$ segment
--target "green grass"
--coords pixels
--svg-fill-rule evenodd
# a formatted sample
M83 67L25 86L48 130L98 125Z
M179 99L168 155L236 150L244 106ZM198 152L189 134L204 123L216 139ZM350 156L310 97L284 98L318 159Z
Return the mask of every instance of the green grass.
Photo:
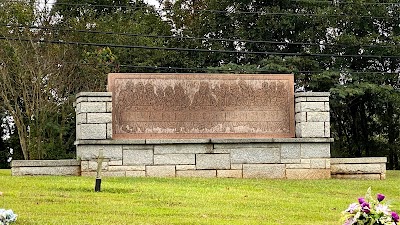
M98 193L93 192L95 179L88 177L58 177L54 176L18 177L12 177L9 170L0 170L0 189L4 194L3 198L0 197L0 208L11 209L19 215L17 224L23 225L38 224L42 225L51 224L87 224L236 224L340 224L341 213L348 205L364 195L370 185L374 194L383 192L392 203L392 209L400 212L400 171L388 171L386 181L363 180L281 180L247 179L155 178L103 178L102 192Z

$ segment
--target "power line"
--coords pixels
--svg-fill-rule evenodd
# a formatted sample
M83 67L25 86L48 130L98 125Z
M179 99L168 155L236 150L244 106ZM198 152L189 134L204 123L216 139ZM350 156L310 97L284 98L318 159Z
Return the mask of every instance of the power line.
M344 47L371 47L388 48L392 48L400 45L399 44L389 45L354 45L338 44L322 43L300 42L278 41L255 40L243 39L237 39L215 38L188 37L181 36L165 35L157 35L139 34L131 33L113 32L107 31L85 30L80 30L60 28L49 27L41 26L24 26L20 25L0 24L0 26L17 28L22 29L20 28L29 29L37 29L58 31L62 31L82 33L98 34L113 35L117 35L135 37L163 38L176 39L194 40L215 41L241 42L248 43L261 43L283 45L298 45L317 46L321 46Z
M256 51L249 51L227 50L199 49L185 48L166 47L156 46L145 46L123 45L109 44L103 43L81 42L77 42L57 40L33 39L27 39L11 37L0 37L0 40L8 40L30 42L48 43L55 44L80 45L88 46L105 47L125 48L130 49L139 49L158 50L175 51L198 52L220 53L241 54L269 55L290 56L299 56L322 57L343 57L366 58L385 58L400 59L400 56L386 55L378 56L380 55L365 55L343 54L330 54L308 53L298 53L278 52Z
M310 70L300 71L294 70L285 72L279 71L269 70L257 69L253 71L247 71L243 69L228 69L213 67L185 67L163 66L150 66L152 65L141 66L129 64L102 64L82 62L67 62L64 61L60 62L53 62L61 65L64 64L88 65L108 66L113 67L119 67L132 68L143 69L166 70L172 70L195 71L210 71L219 72L217 71L226 72L244 72L257 73L262 72L280 74L318 74L326 72L348 73L351 74L395 74L400 75L400 72L394 72L372 71L361 71L341 70L343 71L335 70L332 71L328 70L308 71Z

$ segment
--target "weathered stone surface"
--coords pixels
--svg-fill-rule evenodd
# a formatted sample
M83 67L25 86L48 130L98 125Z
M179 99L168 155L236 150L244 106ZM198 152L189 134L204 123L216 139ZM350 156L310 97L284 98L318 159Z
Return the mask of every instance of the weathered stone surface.
M101 176L108 177L124 177L126 176L126 172L124 171L105 171L101 173Z
M200 144L209 143L212 141L209 139L146 139L146 144Z
M212 151L212 145L210 144L176 144L174 145L155 145L154 148L154 153L157 154L181 154L200 153L211 153Z
M106 106L106 102L81 102L80 105L80 112L83 113L103 113L107 112Z
M300 145L299 143L282 143L281 146L281 159L300 159L301 154L301 150Z
M262 163L260 164L269 163L280 163L280 149L278 148L252 148L250 149L232 149L231 152L231 161L232 163L241 164L250 163L248 164L253 164Z
M307 112L307 122L329 122L330 120L330 116L329 112Z
M196 163L195 154L164 154L162 155L154 155L154 164L157 165L185 165L192 164L194 165Z
M317 137L325 137L325 123L323 122L301 122L296 124L296 137L300 138Z
M243 164L231 164L231 169L234 170L242 170L243 168Z
M326 122L324 123L325 129L325 135L323 136L327 137L330 137L330 122Z
M296 97L295 100L296 104L298 102L306 102L307 101L307 97Z
M387 158L385 157L363 157L359 158L331 158L331 164L365 164L374 163L372 164L379 163L384 163L384 165L387 161Z
M297 164L301 163L301 160L299 159L281 159L281 163L286 164Z
M163 74L109 74L109 90L113 92L113 110L116 123L114 125L114 138L137 138L152 139L175 138L194 138L227 137L235 138L258 137L294 137L293 91L294 93L293 75L272 75L266 76L262 75L204 74L171 74L167 76ZM233 90L240 89L242 94L238 95ZM257 107L254 111L252 107Z
M329 97L307 97L307 102L329 102Z
M108 166L108 171L145 171L145 166Z
M77 148L77 157L82 160L96 160L98 157L100 149L103 149L103 157L108 159L112 161L118 160L122 160L122 146L120 145L78 145Z
M312 169L324 169L328 168L326 166L326 159L311 159L310 164Z
M80 167L81 166L62 166L56 167L52 166L50 167L43 166L39 167L12 167L12 175L15 176L36 175L42 175L63 176L68 176L66 175L73 176L79 176L81 172Z
M326 168L328 169L329 168L330 170L331 166L331 165L330 161L331 163L330 159L326 159Z
M112 121L112 114L110 113L87 113L87 123L101 124L104 123L111 123Z
M154 161L154 157L153 152L152 150L123 150L123 165L153 165Z
M146 176L146 172L144 171L126 171L126 177L144 177Z
M325 111L330 111L330 107L329 102L325 102Z
M328 143L302 143L301 146L301 158L305 159L312 158L330 158L330 144Z
M192 177L207 178L211 178L216 177L216 170L187 170L185 171L176 171L176 175L179 177Z
M66 159L62 160L12 160L11 162L11 166L14 167L42 167L40 166L49 167L70 166L80 166L80 161L75 159Z
M76 95L77 98L88 97L111 97L112 95L112 93L110 92L81 92Z
M277 179L281 179L285 178L285 165L281 164L244 164L243 167L243 178L258 178Z
M77 134L77 137L79 137L79 139L106 139L107 135L107 131L106 124L81 124L80 127L80 134Z
M225 148L229 149L236 148L278 148L280 145L280 143L316 143L314 142L323 143L330 143L334 141L334 138L322 137L317 137L313 138L307 137L309 138L261 138L253 139L255 138L241 139L211 139L211 143L213 143L215 148Z
M297 112L295 115L295 119L296 123L301 122L307 122L307 112Z
M231 149L219 148L214 148L212 153L217 154L229 154L231 153Z
M246 149L263 148L279 148L280 146L279 144L275 143L240 143L239 141L236 143L218 144L214 144L214 149ZM270 139L267 141L273 142L274 139Z
M110 102L112 101L112 97L110 96L108 97L87 97L87 101L90 102Z
M296 109L300 111L296 111L296 113L299 112L320 112L325 111L325 103L323 102L299 102L295 104L300 106Z
M107 134L106 135L107 140L108 139L112 139L112 123L107 123L106 126L107 126L106 129Z
M230 155L228 154L197 154L196 157L196 168L199 169L230 169L230 164L231 166L230 159Z
M286 169L286 178L289 179L327 179L331 178L331 174L329 169Z
M154 146L152 145L124 145L123 148L123 150L153 150L154 148Z
M80 113L76 114L76 124L78 125L87 123L87 118L86 120L87 116L86 118L87 113Z
M88 161L89 172L90 171L96 171L98 166L98 165L97 161ZM106 162L104 162L100 165L102 166L102 170L107 170L108 168L108 163Z
M242 178L242 170L217 170L217 177L226 178Z
M87 102L88 100L88 98L86 97L77 97L76 100L75 104L76 103L78 106L78 103L83 102Z
M294 94L295 96L295 98L302 97L328 97L330 96L330 92L298 92Z
M79 140L75 141L74 145L142 145L140 144L144 145L145 144L145 140L138 140L131 139L127 140Z
M286 164L286 169L310 169L311 167L310 163L298 163L294 164Z
M90 177L96 177L97 173L98 172L88 172L84 171L86 172L82 171L81 174L81 176Z
M146 166L146 176L153 177L174 177L175 175L175 166L166 166L162 165L164 166Z
M194 165L176 165L176 169L177 171L186 170L196 170L196 166Z
M295 105L295 114L302 112L301 107L301 102L296 102Z
M112 111L112 102L107 102L106 105L106 111L107 113L111 113Z
M89 161L85 160L82 160L81 163L81 171L85 171L85 172L89 171Z
M353 174L368 173L372 173L370 174L376 173L381 174L379 173L384 173L380 164L331 164L331 170L332 174Z
M384 175L383 177L379 174L331 174L332 178L339 179L353 179L370 180L376 180L385 179Z

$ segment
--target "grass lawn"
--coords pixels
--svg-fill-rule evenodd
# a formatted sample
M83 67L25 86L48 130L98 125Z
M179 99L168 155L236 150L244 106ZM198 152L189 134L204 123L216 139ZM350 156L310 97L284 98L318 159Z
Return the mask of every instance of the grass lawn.
M240 179L161 178L103 178L102 192L98 193L93 192L95 179L90 177L58 177L54 176L30 177L12 177L9 170L0 170L0 191L5 194L0 199L0 208L12 209L19 216L16 224L24 225L37 224L43 225L50 224L58 225L71 224L75 225L104 224L302 224L340 224L341 213L348 205L364 195L368 187L372 187L373 193L384 193L391 202L393 210L400 211L400 171L388 171L386 180L382 181L362 180L286 180Z

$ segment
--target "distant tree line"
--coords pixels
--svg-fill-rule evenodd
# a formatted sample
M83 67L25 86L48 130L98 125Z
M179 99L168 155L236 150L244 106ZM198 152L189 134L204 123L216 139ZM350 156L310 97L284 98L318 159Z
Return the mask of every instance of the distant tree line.
M4 167L9 148L15 149L12 158L37 159L69 158L74 156L75 120L73 104L76 94L81 91L105 91L107 72L228 73L295 73L296 91L329 91L331 95L330 103L332 136L335 140L332 150L332 156L360 157L365 156L388 156L388 169L399 169L400 142L399 131L400 97L399 93L400 53L400 4L394 0L379 1L373 0L331 1L291 0L254 1L246 0L160 0L161 6L156 8L141 1L117 0L59 0L45 7L34 0L6 1L0 2L0 116L12 116L15 124L9 139L0 141L0 165Z

